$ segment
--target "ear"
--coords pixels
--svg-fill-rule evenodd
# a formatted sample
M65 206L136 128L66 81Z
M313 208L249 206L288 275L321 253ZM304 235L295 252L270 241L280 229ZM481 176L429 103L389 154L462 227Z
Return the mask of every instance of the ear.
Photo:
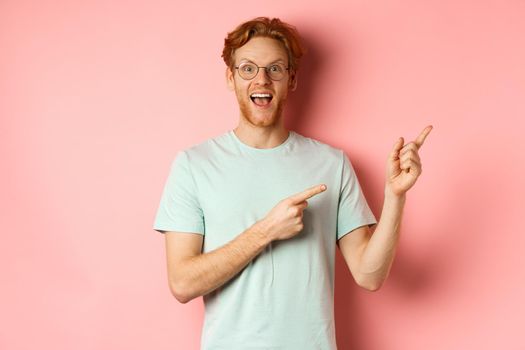
M233 74L230 68L228 67L227 66L225 73L227 85L229 90L233 91L235 88L234 83L234 79Z
M292 77L291 76L290 85L290 89L291 91L295 91L297 87L297 73L294 73Z

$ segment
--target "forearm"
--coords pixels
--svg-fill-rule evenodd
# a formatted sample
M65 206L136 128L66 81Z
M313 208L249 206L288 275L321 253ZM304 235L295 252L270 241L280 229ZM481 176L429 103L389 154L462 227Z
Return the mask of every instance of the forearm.
M367 245L362 254L360 264L360 273L363 283L370 286L374 289L379 288L387 277L389 273L395 254L396 249L399 239L403 208L406 200L406 195L399 197L392 194L385 189L385 195L381 217Z
M178 272L180 277L180 289L181 298L186 302L192 299L209 293L222 285L231 279L239 272L268 245L271 241L265 233L259 223L256 223L244 231L234 239L222 246L212 251L189 258L182 263Z

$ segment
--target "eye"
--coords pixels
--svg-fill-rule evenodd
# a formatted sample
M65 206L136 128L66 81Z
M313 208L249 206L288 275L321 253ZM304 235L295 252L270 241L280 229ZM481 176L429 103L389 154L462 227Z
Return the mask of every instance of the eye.
M250 64L243 64L245 65L241 65L241 70L244 72L249 73L253 72L255 68L254 65Z
M271 66L270 67L270 71L273 72L282 72L283 68L279 65L273 65Z

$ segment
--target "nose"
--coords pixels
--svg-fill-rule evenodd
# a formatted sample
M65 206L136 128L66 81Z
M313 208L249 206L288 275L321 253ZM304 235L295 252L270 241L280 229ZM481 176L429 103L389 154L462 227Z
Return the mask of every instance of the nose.
M267 72L265 68L259 68L259 70L256 76L253 78L255 83L263 85L269 84L271 83L271 79L269 77Z

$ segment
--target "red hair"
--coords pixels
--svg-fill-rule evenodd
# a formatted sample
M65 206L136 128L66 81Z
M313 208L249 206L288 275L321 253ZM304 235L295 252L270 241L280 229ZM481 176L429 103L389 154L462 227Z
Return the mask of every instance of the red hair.
M231 33L230 31L224 41L224 47L221 56L228 67L233 71L234 67L234 51L247 43L253 37L267 37L279 40L284 46L287 52L289 61L290 71L294 77L298 69L301 57L307 52L303 45L302 46L300 35L295 27L280 20L279 18L258 17L238 25Z

